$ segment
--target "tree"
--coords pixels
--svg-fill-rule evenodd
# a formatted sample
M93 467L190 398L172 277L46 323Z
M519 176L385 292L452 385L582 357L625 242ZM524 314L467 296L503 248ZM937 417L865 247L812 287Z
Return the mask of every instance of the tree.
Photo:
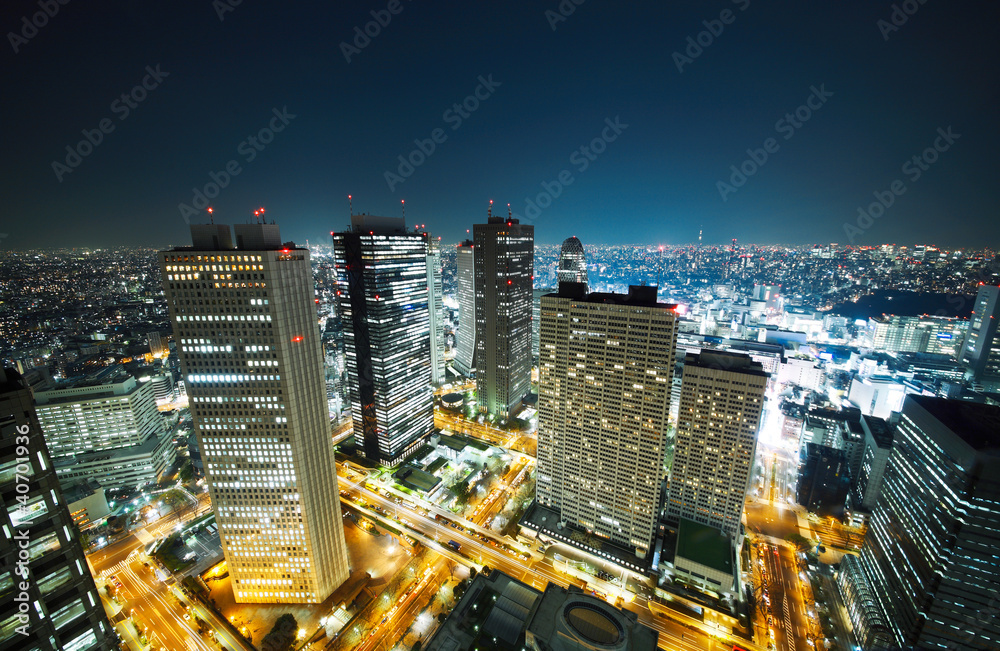
M287 651L292 645L296 639L298 628L297 622L293 615L286 613L279 617L271 630L263 639L261 643L261 651Z
M792 532L786 539L794 545L795 545L800 552L811 548L813 544L812 541L806 538L797 532Z
M181 481L185 483L190 482L194 475L194 470L192 462L189 459L180 469L179 473L179 477Z

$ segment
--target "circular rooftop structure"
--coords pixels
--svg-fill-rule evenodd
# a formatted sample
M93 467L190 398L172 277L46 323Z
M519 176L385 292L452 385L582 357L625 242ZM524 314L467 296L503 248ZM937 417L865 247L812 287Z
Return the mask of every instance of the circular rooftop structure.
M464 395L461 393L454 392L443 395L441 399L442 405L449 408L460 408L464 401Z
M566 609L564 614L566 621L576 633L594 644L607 647L617 645L625 634L618 622L600 609L587 604L577 603Z

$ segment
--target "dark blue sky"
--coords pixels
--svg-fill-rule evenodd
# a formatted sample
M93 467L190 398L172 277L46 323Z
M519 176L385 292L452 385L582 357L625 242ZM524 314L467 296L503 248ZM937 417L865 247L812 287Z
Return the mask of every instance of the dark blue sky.
M932 0L895 3L916 11L885 39L878 21L892 21L893 3L868 1L763 3L759 0L625 3L585 0L563 21L553 23L560 2L488 3L398 1L399 13L347 62L342 46L392 3L244 1L218 18L225 1L67 3L28 39L21 18L39 12L38 1L8 0L0 10L3 162L0 248L183 244L189 240L179 204L193 205L193 188L203 188L233 160L240 170L212 202L218 221L242 221L261 204L290 240L319 239L348 222L347 194L354 194L354 210L396 215L405 198L408 218L453 243L485 215L487 200L533 218L537 242L557 242L572 234L589 243L687 243L703 224L706 242L811 243L935 243L942 246L998 246L998 15L997 3ZM435 151L391 190L385 175L439 128ZM770 137L772 153L734 192L719 187ZM896 182L903 191L881 215L845 234L844 223L858 227L858 206L867 206ZM109 132L75 168L67 165L67 145L76 148L84 130L99 129L102 121ZM166 73L133 109L113 103L159 65ZM294 117L259 151L246 142L284 108ZM814 87L831 94L796 127L778 121L807 102ZM707 45L678 71L675 55L706 30L705 20L720 34L699 36ZM479 88L481 102L466 118L450 112L491 75L497 86ZM555 197L535 216L525 200L537 201L545 181ZM938 143L917 179L910 159ZM957 139L942 140L937 131L950 126ZM596 138L598 155L578 151Z

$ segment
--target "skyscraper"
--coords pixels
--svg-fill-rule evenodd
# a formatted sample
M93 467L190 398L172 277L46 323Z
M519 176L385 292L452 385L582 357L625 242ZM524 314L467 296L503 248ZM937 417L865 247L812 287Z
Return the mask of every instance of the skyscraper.
M557 272L557 282L574 282L588 284L585 251L580 240L574 236L565 240L562 245Z
M656 302L656 287L631 287L627 295L599 293L586 294L582 283L561 283L559 291L541 298L541 307L537 499L540 505L559 511L562 520L592 532L621 546L635 549L636 555L644 558L651 544L658 513L676 339L676 306Z
M738 533L751 472L768 376L761 364L744 355L728 352L707 350L697 354L688 354L684 362L680 405L672 466L669 481L666 513L668 522L676 523L682 518L713 527L732 537Z
M487 224L474 224L476 316L476 372L478 409L504 419L509 418L517 412L530 389L531 371L531 324L533 257L533 225L520 225L517 219L489 216Z
M1000 321L1000 286L984 285L979 288L970 320L967 334L960 353L960 361L966 365L969 375L973 380L987 384L994 388L1000 385L1000 340L998 328Z
M4 495L0 520L4 534L0 542L0 565L3 569L0 644L2 651L24 649L89 651L118 649L118 640L107 619L88 567L40 428L27 382L15 370L0 368L0 477L0 494Z
M192 225L193 246L162 251L159 256L167 302L193 419L236 600L241 603L321 603L348 577L348 559L340 510L324 378L323 357L317 319L309 250L281 242L277 224L238 224L235 245L227 225Z
M995 437L1000 428L1000 407L910 394L904 402L879 497L874 508L860 556L844 558L840 583L859 641L864 648L977 649L1000 649L1000 618L996 617L1000 580L995 561L1000 555L1000 457Z
M435 385L445 382L445 359L443 290L442 267L440 252L435 244L429 240L428 244L430 248L426 257L427 288L429 293L428 305L429 321L430 347L431 380Z
M338 282L339 304L345 331L345 351L355 436L360 454L373 461L389 466L397 465L420 446L433 429L433 405L427 260L428 234L407 232L403 219L353 214L350 231L336 233L334 243Z
M467 376L472 377L475 371L476 337L477 328L476 323L476 300L474 243L470 240L466 240L457 247L457 283L459 310L459 324L456 339L456 349L454 363L457 370Z

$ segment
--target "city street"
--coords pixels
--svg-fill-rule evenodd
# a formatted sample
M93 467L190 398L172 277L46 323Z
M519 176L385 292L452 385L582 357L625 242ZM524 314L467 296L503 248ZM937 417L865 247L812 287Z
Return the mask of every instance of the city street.
M480 570L484 565L499 570L541 591L549 582L565 587L571 584L580 585L580 580L556 569L550 560L533 553L529 561L525 561L482 541L478 536L486 533L487 539L504 540L470 523L463 522L464 529L457 526L457 516L449 513L445 516L456 523L455 527L433 519L435 506L429 516L423 515L422 511L397 505L394 501L359 484L341 477L341 481L352 495L357 494L369 504L387 510L398 509L401 518L409 521L408 533L438 553L466 565L473 564ZM637 596L623 607L638 614L639 621L659 632L659 645L663 648L696 651L707 649L731 649L733 642L726 645L700 629L704 624L678 614L654 615L645 597ZM391 526L399 527L392 519L382 517L372 510L354 506L373 519L384 521ZM592 577L590 583L610 595L616 586ZM451 539L460 545L460 551L456 552L446 545ZM749 649L754 647L740 641L738 645ZM470 528L478 534L467 533Z

